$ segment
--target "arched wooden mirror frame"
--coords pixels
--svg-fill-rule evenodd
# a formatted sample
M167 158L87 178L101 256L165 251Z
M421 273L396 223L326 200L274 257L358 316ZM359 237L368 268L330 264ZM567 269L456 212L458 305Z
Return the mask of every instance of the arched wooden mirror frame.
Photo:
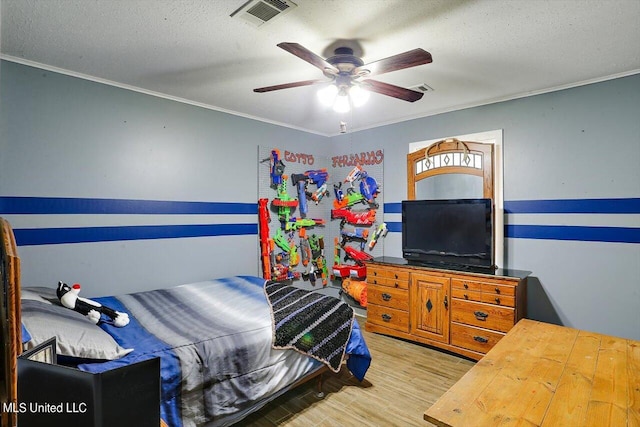
M460 174L480 176L483 181L483 198L490 198L495 204L494 183L493 144L486 144L478 142L462 141L455 139L446 139L437 142L424 149L407 154L407 194L409 200L416 200L416 185L419 181L443 174Z

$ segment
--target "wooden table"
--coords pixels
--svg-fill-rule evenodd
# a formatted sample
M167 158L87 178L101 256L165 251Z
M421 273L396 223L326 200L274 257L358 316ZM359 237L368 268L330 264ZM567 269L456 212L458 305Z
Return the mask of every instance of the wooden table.
M424 419L438 426L497 426L640 427L640 342L530 320L522 319L514 328L424 414Z

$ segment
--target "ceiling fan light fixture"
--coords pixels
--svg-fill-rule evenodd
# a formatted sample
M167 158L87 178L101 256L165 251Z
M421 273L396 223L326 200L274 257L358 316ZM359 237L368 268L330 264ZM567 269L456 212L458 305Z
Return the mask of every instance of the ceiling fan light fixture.
M330 84L317 91L318 98L321 104L328 107L333 105L335 99L338 93L338 88L334 84Z
M348 95L345 91L340 91L337 97L336 95L335 101L333 105L333 110L338 113L345 113L350 111L350 103Z
M350 88L349 93L354 106L359 107L365 104L368 100L370 96L370 92L364 89L360 85L355 85Z

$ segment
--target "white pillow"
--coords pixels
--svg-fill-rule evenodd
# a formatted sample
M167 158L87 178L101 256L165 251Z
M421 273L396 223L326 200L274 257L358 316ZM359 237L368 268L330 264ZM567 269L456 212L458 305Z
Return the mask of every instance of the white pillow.
M76 358L87 359L112 360L120 358L134 350L132 349L125 349L118 345L112 337L99 327L87 319L81 314L62 306L30 299L22 299L22 322L31 336L31 340L24 345L26 351L55 336L57 344L57 354Z

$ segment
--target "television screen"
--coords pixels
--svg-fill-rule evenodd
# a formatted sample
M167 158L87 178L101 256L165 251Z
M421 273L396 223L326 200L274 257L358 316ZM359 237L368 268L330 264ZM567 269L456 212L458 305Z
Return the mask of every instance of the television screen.
M403 257L410 261L415 261L430 264L489 268L493 266L493 228L491 199L452 199L448 200L415 200L402 202L402 243Z

